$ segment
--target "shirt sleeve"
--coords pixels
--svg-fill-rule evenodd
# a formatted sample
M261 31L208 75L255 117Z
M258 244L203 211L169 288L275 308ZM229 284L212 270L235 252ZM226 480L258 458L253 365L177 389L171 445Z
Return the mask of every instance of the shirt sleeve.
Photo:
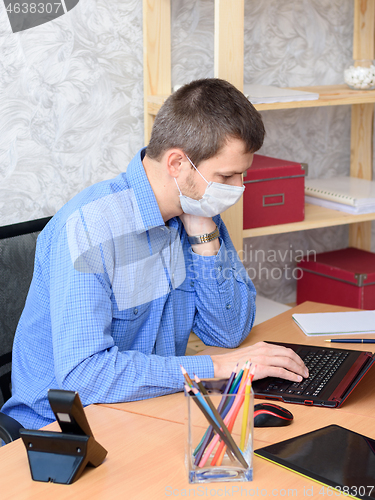
M220 232L221 244L218 254L214 256L203 256L194 253L191 248L193 264L193 273L195 285L197 310L194 323L193 331L205 344L229 348L237 347L248 335L254 323L256 308L255 304L256 290L237 254L226 227L220 216L214 218Z
M51 258L49 273L51 324L55 375L59 388L78 391L84 405L95 403L109 403L136 400L163 395L183 390L184 382L180 367L182 364L189 374L195 373L202 378L210 378L214 376L213 364L210 356L173 356L165 357L133 350L121 351L117 347L111 334L111 328L113 316L113 301L110 274L104 269L109 259L103 259L103 270L98 258L105 249L95 249L95 256L90 251L85 255L81 253L79 259L72 260L72 254L69 250L67 231L62 230L55 243Z

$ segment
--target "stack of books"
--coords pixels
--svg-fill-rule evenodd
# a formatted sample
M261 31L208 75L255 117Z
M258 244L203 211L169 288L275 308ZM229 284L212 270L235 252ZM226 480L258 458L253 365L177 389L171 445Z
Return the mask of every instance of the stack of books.
M375 212L375 181L370 181L352 177L343 176L339 177L334 177L327 179L305 179L305 202L325 207L330 209L337 210L353 214L362 214Z

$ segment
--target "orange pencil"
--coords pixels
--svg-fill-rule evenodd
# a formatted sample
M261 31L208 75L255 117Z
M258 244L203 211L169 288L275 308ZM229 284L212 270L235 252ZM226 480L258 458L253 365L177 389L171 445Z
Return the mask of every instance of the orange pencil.
M245 368L238 391L236 399L239 398L239 400L236 406L233 410L232 415L227 425L228 431L232 432L233 427L239 411L242 405L245 396L242 394L242 390L246 384L251 364L250 361L248 361ZM211 462L211 465L215 465L220 466L222 462L226 449L225 442L221 441L215 454Z
M207 447L199 463L199 466L202 467L205 465L210 455L221 438L217 434L211 442ZM244 385L240 382L240 386L242 385L240 394L239 392L237 392L235 399L229 412L225 417L224 422L227 426L229 422L232 418L233 413L237 406L237 404L241 403L241 394L245 390ZM216 460L212 464L213 466L218 457L218 453L214 459ZM246 362L244 368L250 364ZM241 389L239 388L238 391ZM241 379L242 382L242 376ZM247 372L248 374L248 369Z
M229 432L232 432L235 421L239 411L242 405L245 395L239 393L237 403L235 407L229 422L228 421L227 427ZM221 441L215 454L211 462L211 465L215 465L220 466L222 462L226 449L225 442Z
M213 458L211 465L215 465L220 466L222 462L226 449L226 445L222 441L217 451L219 453L218 457L215 462L216 454ZM237 410L234 412L230 422L228 424L228 428L229 432L231 432L240 409L246 395L242 395L240 404L238 404ZM254 377L256 365L251 366L246 382L246 386L250 382L250 387ZM240 390L242 386L242 379L241 381ZM219 451L220 448L222 448L220 452Z
M210 444L206 449L204 454L199 463L199 466L202 467L205 465L209 457L219 441L220 441L220 436L216 435L212 440ZM227 415L224 420L224 423L228 426L229 421L232 419L232 415L235 410L236 410L237 406L241 403L240 398L238 393L232 406L231 409Z
M251 367L251 362L249 361L247 361L245 369L243 375L241 379L241 382L238 391L239 394L242 388L246 383L246 382L250 367Z

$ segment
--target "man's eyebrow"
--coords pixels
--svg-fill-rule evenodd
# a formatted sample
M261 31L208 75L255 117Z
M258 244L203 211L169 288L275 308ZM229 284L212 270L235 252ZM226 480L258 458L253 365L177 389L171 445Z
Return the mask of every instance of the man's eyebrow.
M219 175L223 175L230 176L237 175L246 174L247 170L251 167L247 167L245 171L246 172L238 171L240 172L236 171L220 172L218 172Z

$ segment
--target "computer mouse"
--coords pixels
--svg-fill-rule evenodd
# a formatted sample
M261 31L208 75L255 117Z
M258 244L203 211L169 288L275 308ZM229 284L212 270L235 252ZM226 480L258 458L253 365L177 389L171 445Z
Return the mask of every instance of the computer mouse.
M254 406L254 427L262 427L283 426L288 425L292 422L293 418L292 413L288 410L278 405L271 403L261 403Z

